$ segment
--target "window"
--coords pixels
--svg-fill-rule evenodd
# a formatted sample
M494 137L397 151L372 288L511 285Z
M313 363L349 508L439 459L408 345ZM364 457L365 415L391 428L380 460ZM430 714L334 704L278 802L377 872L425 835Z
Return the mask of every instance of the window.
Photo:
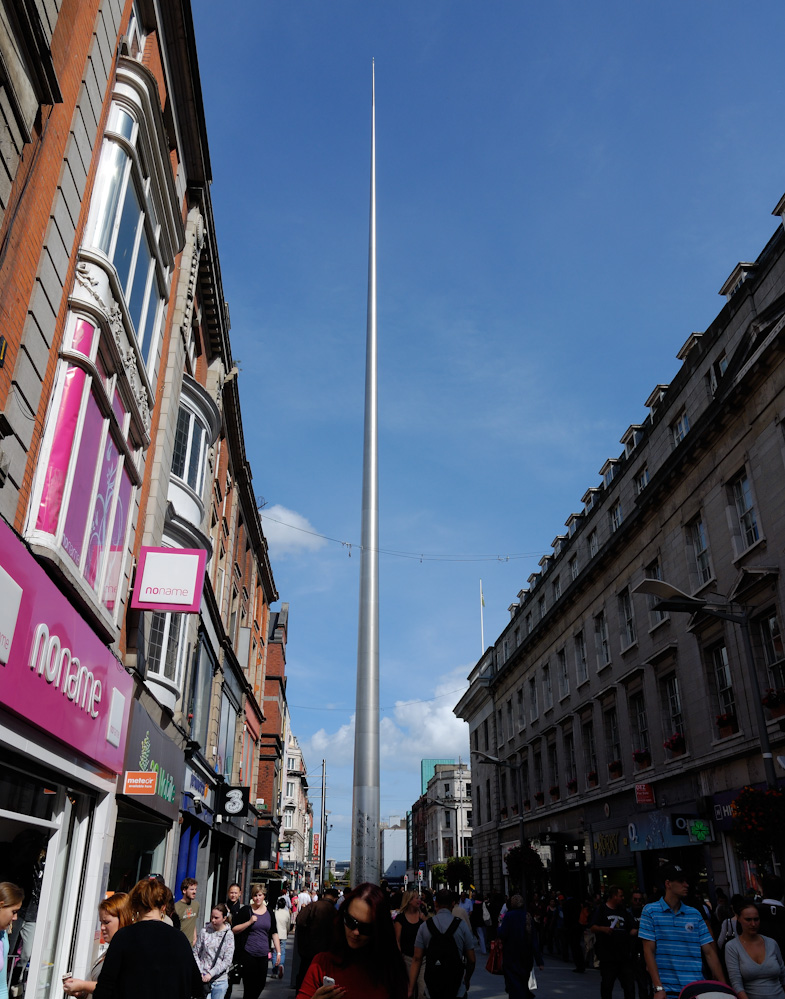
M764 614L759 623L764 658L767 668L769 685L774 688L785 688L785 651L783 644L782 636L776 611L772 609Z
M590 534L588 539L589 543L589 553L592 558L596 556L598 552L599 548L597 532L595 529Z
M492 822L491 801L491 784L490 779L486 779L486 822Z
M645 464L635 476L635 486L637 494L640 495L649 483L649 475L648 468Z
M525 729L526 723L524 701L523 688L519 688L517 692L517 706L518 724L519 730Z
M684 726L679 684L677 676L674 672L663 680L662 689L666 728L670 733L684 735Z
M502 770L499 775L500 803L500 807L505 810L507 806L507 776L506 771Z
M696 577L697 588L708 582L713 576L709 555L706 531L700 514L688 526L688 543L691 549L691 555L692 567Z
M685 410L682 410L676 419L671 425L671 431L674 445L678 445L685 437L689 430L689 421Z
M722 643L715 646L709 650L709 655L718 711L718 715L724 715L735 720L736 714L736 707L732 684L732 680L726 644Z
M543 596L539 598L538 604L539 614L539 618L541 621L544 617L547 609L545 597Z
M484 749L486 752L489 748L489 734L488 721L486 718L483 722Z
M616 708L612 707L605 712L604 719L607 758L610 766L616 763L621 764L622 762L621 746L617 712Z
M650 742L647 717L643 692L639 692L632 695L629 702L630 717L633 741L633 749L638 752L650 752Z
M290 829L294 828L294 811L291 809L286 809L284 812L284 819L283 824L285 829Z
M514 631L514 640L515 648L519 647L521 642L521 632L520 627L516 627Z
M553 597L554 601L558 600L561 595L561 586L560 577L557 576L553 583Z
M207 743L210 704L213 678L218 666L213 656L209 646L200 639L198 643L195 667L192 672L191 686L187 700L188 708L188 717L190 721L190 738L200 746L203 750Z
M553 707L553 693L550 666L547 662L543 667L542 672L543 698L544 706L544 710L547 711Z
M588 668L586 644L583 629L575 635L574 641L576 670L576 681L579 686L588 680Z
M471 798L471 784L467 782L465 785L465 790L466 798L470 800Z
M612 533L618 530L622 522L622 511L620 502L616 502L612 507L609 513L610 528Z
M529 680L530 717L530 721L534 721L538 718L539 712L538 707L537 688L536 679L532 676Z
M194 492L201 496L203 490L207 451L210 440L206 429L198 417L186 407L181 406L178 413L172 462L172 473L187 483Z
M742 550L752 546L759 538L759 532L750 483L745 470L731 484L732 491L741 543Z
M472 734L473 743L473 747L475 751L479 751L479 729L475 728Z
M625 588L618 596L618 606L621 638L622 648L628 648L636 642L636 635L633 612L633 607L629 588Z
M596 745L593 720L589 720L583 724L583 742L584 760L587 782L597 781L597 762Z
M535 794L543 794L543 767L542 756L540 752L536 752L534 755L534 776Z
M140 139L139 110L115 102L111 107L98 169L86 233L86 243L101 250L113 265L128 311L138 351L148 371L159 336L170 279L171 251L154 207L156 181L146 169L146 162L139 150Z
M555 742L550 742L547 749L548 755L548 759L549 779L552 786L559 786L559 771L557 751Z
M444 784L444 796L449 798L450 794L450 785L448 784Z
M147 668L149 673L157 674L165 678L179 691L185 666L185 637L187 633L187 615L155 612L151 614L147 656Z
M574 581L578 576L579 572L579 568L577 554L569 560L570 578Z
M507 723L508 739L512 739L514 735L513 712L512 699L507 700Z
M444 809L444 822L445 828L451 828L451 809Z
M558 685L559 687L559 696L561 700L569 695L569 676L567 662L566 650L562 649L557 652Z
M114 351L104 341L100 327L73 312L69 317L64 343L69 359L59 361L41 456L37 468L31 512L34 517L34 539L62 553L63 561L86 582L97 604L115 618L121 603L118 592L129 549L129 532L135 485L139 485L138 460L141 449L141 428L132 425L131 412L126 403L130 390L123 364L113 368Z
M598 671L608 665L611 661L607 621L604 609L594 618L595 634L595 644L597 664Z
M526 635L531 634L532 628L532 614L528 613L525 619L525 623Z
M468 810L466 813L466 825L470 827L472 824L472 811ZM470 845L472 841L468 840L466 842Z
M286 781L286 796L289 798L293 798L295 794L295 786L293 781Z
M652 628L668 617L666 612L655 608L661 599L657 597L649 594L648 599L649 612ZM650 579L662 580L662 573L659 559L658 558L646 567L646 577Z
M498 743L501 744L504 740L504 726L502 710L500 707L497 711L497 729Z
M567 784L575 781L576 773L576 765L574 737L571 731L564 733L563 742L565 773Z
M218 747L218 753L215 764L216 773L223 774L226 779L232 781L236 730L239 706L229 694L226 680L222 689L219 724Z

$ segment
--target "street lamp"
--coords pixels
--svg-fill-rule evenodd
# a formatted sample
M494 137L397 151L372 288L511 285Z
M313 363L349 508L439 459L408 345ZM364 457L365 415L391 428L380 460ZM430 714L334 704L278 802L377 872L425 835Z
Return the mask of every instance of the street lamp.
M480 750L474 750L473 754L483 762L498 767L505 767L514 771L516 776L516 791L518 800L519 816L519 833L522 863L521 868L521 893L526 899L525 866L523 859L525 846L524 831L523 787L522 776L522 766L507 760L503 760Z
M691 596L673 585L660 579L646 578L633 588L632 593L641 593L659 598L653 609L660 611L672 611L678 613L693 613L702 612L716 618L738 624L741 633L747 677L753 695L758 735L762 753L766 782L770 788L777 788L777 783L766 720L764 713L758 676L755 668L754 657L750 635L750 615L742 608L740 613L733 613L725 609L729 605L727 601L716 602Z

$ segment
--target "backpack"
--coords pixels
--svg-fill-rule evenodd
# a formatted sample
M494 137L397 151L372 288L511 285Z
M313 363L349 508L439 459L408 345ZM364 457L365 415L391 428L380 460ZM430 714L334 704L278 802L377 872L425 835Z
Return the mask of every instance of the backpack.
M464 961L455 939L455 934L460 925L461 920L455 916L447 929L442 933L436 926L432 916L426 922L431 937L425 952L425 971L424 976L429 995L456 997L464 975Z

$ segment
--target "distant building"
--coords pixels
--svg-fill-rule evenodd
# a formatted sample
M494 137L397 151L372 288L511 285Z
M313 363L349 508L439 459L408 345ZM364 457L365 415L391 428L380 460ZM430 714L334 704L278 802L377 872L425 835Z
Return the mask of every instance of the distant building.
M427 789L428 782L433 777L436 765L442 765L446 764L455 765L455 759L423 759L421 762L421 794L425 794Z
M407 829L406 820L396 816L391 816L388 822L382 822L380 829L380 852L382 877L388 880L395 881L402 880L407 869Z
M408 820L407 836L410 848L408 871L410 877L417 880L419 870L423 871L423 883L435 887L431 872L434 864L443 863L453 856L472 856L473 849L471 771L467 765L454 763L435 764L434 773L427 785L425 793L414 804Z

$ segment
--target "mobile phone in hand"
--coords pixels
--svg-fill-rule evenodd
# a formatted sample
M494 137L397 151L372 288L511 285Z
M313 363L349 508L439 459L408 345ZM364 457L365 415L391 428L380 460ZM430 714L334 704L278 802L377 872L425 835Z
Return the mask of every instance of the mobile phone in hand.
M329 976L323 976L322 987L335 987L335 979Z

